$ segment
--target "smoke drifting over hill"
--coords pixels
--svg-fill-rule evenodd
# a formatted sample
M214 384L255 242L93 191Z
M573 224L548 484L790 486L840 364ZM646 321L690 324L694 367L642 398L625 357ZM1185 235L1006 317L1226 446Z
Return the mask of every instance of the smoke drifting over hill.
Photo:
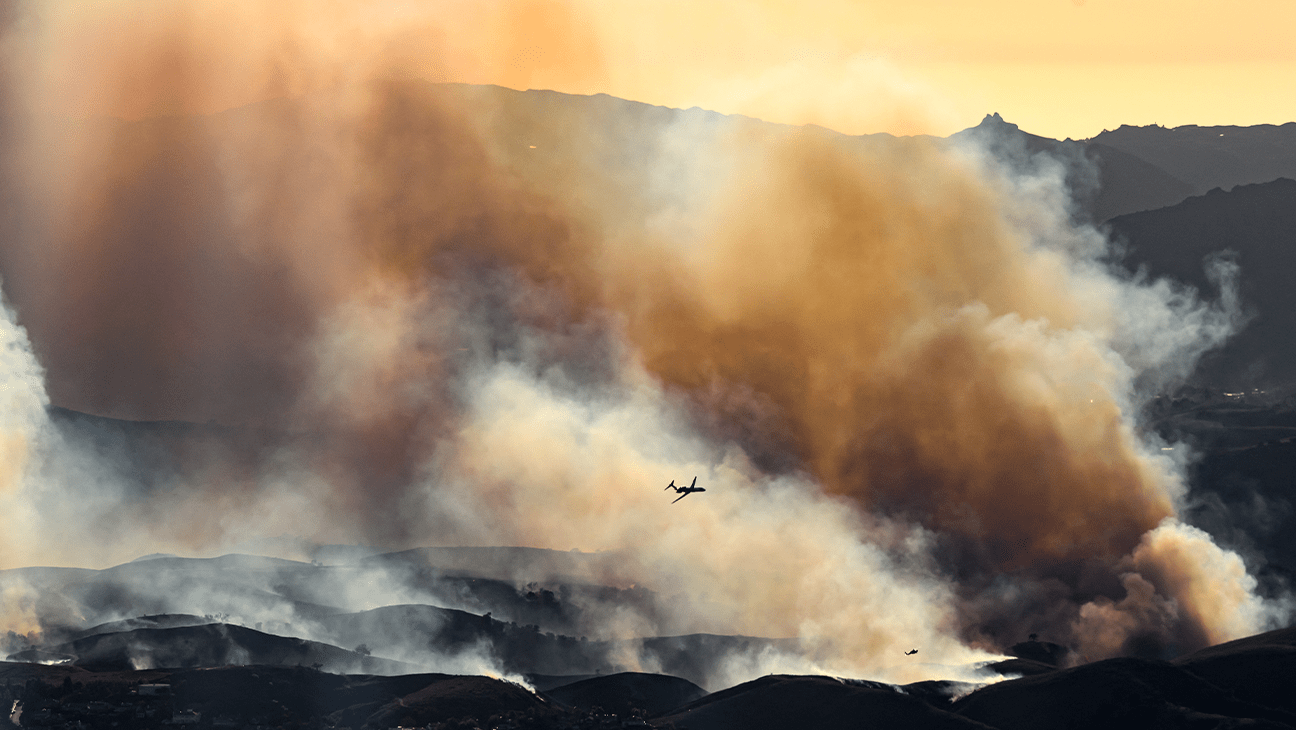
M315 8L229 16L136 3L75 87L91 108L141 116L141 121L49 120L82 49L67 44L100 31L59 11L29 6L5 45L13 73L4 187L13 198L0 255L6 297L0 536L4 565L104 563L158 550L208 552L278 533L396 547L429 544L508 544L620 551L626 563L601 581L639 584L678 600L667 617L620 613L602 623L615 636L712 630L802 639L804 655L748 657L747 674L807 668L910 680L949 671L938 666L891 668L912 645L938 664L967 664L1038 631L1089 656L1190 649L1262 630L1270 617L1240 559L1175 520L1182 468L1134 423L1139 400L1181 377L1238 322L1224 262L1220 305L1164 282L1126 281L1107 272L1101 234L1071 225L1059 164L1040 156L1008 170L974 147L948 147L927 139L854 138L715 115L401 79L403 44L438 36L435 18L408 18L353 34L349 10L327 25ZM90 450L51 429L43 405L53 404L127 419L209 421L289 436L186 452L175 480L141 487L111 449ZM206 116L149 116L211 109L234 79L261 90L309 93ZM28 630L39 617L16 585L3 596L7 623ZM669 508L660 487L696 473L709 492Z

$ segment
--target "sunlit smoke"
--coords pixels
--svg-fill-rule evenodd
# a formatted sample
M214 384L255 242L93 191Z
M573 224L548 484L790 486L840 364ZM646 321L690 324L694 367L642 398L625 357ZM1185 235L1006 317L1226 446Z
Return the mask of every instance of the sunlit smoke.
M3 524L6 561L37 558L41 551L32 544L39 540L39 530L33 529L37 519L28 482L29 475L37 469L41 451L50 435L45 414L49 401L43 382L44 372L35 358L26 330L18 324L9 303L0 290L0 510L5 515ZM21 597L22 591L19 585L4 585L3 589L3 618L10 623L16 623L21 634L33 628L30 601Z
M489 52L466 59L453 36L463 13L371 16L344 2L335 18L297 4L196 5L98 3L92 20L36 5L7 46L32 73L8 91L22 114L6 142L5 184L29 212L8 216L0 267L18 316L5 309L0 426L3 564L105 564L160 550L204 554L275 534L397 548L429 544L512 545L606 551L619 561L591 580L644 586L662 598L659 612L591 605L601 639L708 632L796 639L796 648L735 657L714 676L725 684L770 671L814 671L916 681L984 660L1035 631L1093 658L1134 651L1163 656L1263 629L1273 617L1239 559L1176 520L1183 468L1150 444L1135 422L1140 400L1182 378L1239 323L1234 266L1221 260L1218 303L1170 283L1135 280L1109 271L1103 235L1072 220L1061 161L1029 155L1006 166L979 142L857 137L599 98L428 83L427 63L489 67ZM149 441L156 463L126 457L128 438L102 426L93 439L55 434L49 403L125 419L187 421ZM544 25L579 67L597 66L597 45L559 19ZM672 506L660 488L697 475L709 491ZM5 594L5 621L32 630L27 603ZM265 101L223 112L239 81ZM509 49L512 5L499 4L494 27ZM900 665L896 658L918 644L931 664ZM451 596L408 595L399 600L452 604Z

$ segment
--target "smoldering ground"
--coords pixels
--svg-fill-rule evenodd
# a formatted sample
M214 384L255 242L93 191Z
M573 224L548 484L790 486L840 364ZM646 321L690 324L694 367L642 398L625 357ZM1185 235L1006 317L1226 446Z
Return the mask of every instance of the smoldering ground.
M13 117L5 142L5 189L12 194L0 263L6 297L4 564L104 564L159 550L208 553L255 537L288 533L327 543L524 545L618 551L626 563L599 580L636 582L671 600L664 615L606 608L598 624L609 637L713 631L800 638L802 652L745 657L730 679L777 670L826 671L910 680L951 670L896 661L912 645L939 664L966 665L1037 632L1092 659L1124 652L1174 653L1264 629L1280 608L1261 600L1241 560L1175 519L1183 472L1137 426L1139 399L1181 377L1237 324L1236 301L1209 302L1177 285L1117 277L1102 264L1107 244L1098 231L1072 223L1061 163L1037 155L1006 167L979 149L920 138L855 137L603 99L410 80L407 54L454 58L442 20L428 16L363 27L351 11L326 21L283 8L132 5L138 24L111 2L95 8L120 36L93 46L91 74L71 40L96 37L84 19L30 5L5 42ZM118 418L205 422L284 435L233 453L215 447L181 455L184 468L145 490L127 476L111 447L88 448L49 426L45 403ZM242 78L268 100L212 114L233 80ZM708 492L671 507L659 487L695 474ZM71 116L59 97L69 86L89 110L112 110L131 119ZM17 593L5 613L33 619Z

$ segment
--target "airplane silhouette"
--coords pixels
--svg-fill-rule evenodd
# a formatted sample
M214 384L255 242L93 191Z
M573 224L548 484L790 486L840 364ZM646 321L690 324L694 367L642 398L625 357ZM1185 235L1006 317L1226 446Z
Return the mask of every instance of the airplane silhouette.
M702 492L706 491L705 488L696 487L696 482L697 478L696 475L691 485L687 487L679 487L675 485L673 480L665 489L668 490L674 488L679 495L671 504L677 502L692 493L697 492Z
M909 651L905 652L906 657L907 656L915 654L919 651L916 648Z

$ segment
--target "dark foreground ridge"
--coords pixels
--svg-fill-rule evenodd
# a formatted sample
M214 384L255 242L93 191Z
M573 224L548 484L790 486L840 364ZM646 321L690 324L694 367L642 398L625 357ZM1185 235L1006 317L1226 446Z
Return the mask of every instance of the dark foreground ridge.
M1071 649L1032 637L1007 649L1012 657L980 668L1010 678L989 686L934 680L899 686L857 679L780 675L729 686L724 669L733 660L798 650L794 640L700 634L613 640L562 634L589 622L590 609L627 602L651 611L656 598L647 592L579 583L601 555L496 549L410 551L335 565L242 555L200 559L159 556L102 570L27 568L0 572L34 592L47 618L40 633L1 637L9 662L0 664L0 729L125 730L192 724L200 728L538 728L830 728L883 727L929 728L1296 728L1296 627L1210 647L1187 655L1113 659L1080 665ZM344 597L330 589L343 579L375 584L408 577L431 600L452 597L467 609L404 603L359 611L327 604ZM1229 418L1259 418L1235 399L1196 405L1178 400L1164 404L1157 422L1189 432L1222 407ZM548 575L554 583L522 583L482 567L502 556ZM1235 439L1216 444L1221 454L1260 448ZM1255 439L1271 439L1273 427L1245 430ZM476 674L524 678L527 686ZM658 675L628 670L652 666Z
M408 728L555 729L648 727L699 730L802 728L1032 729L1069 728L1296 728L1296 628L1287 628L1204 649L1171 662L1121 657L980 686L948 682L923 682L904 686L820 676L771 675L710 694L684 679L660 674L624 673L561 682L561 678L535 678L539 693L516 683L488 677L422 673L388 677L332 674L305 667L263 666L98 671L72 666L0 662L0 699L11 712L0 720L5 728L160 728L189 724L202 728Z

